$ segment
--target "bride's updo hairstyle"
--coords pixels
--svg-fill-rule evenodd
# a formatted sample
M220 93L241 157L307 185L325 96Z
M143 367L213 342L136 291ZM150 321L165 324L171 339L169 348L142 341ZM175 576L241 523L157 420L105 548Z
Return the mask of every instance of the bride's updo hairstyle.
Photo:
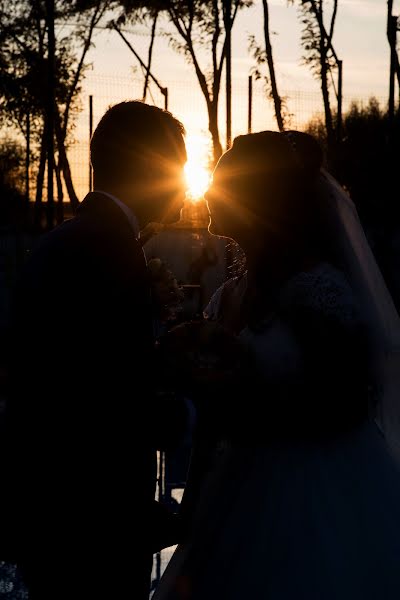
M240 242L240 235L248 222L249 230L264 232L266 241L275 239L288 240L289 244L300 236L311 241L318 231L315 186L321 168L323 156L321 148L314 138L307 134L296 131L278 132L264 131L235 138L232 148L222 156L215 170L213 183L207 195L211 216L210 232L231 237Z

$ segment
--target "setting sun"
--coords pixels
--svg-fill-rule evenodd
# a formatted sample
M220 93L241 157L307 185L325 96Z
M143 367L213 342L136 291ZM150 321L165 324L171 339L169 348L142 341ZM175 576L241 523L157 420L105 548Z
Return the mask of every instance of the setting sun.
M209 143L206 136L188 136L186 143L188 159L185 168L185 175L187 186L187 197L191 200L195 202L202 198L209 185L211 175L208 166Z
M210 174L204 166L188 161L185 167L185 174L187 185L187 194L188 198L194 201L201 199L208 187L210 178Z

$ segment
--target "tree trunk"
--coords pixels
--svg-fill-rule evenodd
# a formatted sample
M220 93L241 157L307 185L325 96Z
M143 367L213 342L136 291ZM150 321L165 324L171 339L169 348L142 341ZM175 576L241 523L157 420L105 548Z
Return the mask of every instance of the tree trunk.
M222 147L220 140L218 125L218 103L214 101L208 106L209 120L209 130L211 134L212 138L213 148L213 162L214 166L215 166L223 152Z
M57 187L57 197L56 216L56 220L57 224L61 224L64 218L63 201L63 189L61 177L61 173L60 160L55 164L55 168Z
M321 80L321 88L323 99L325 118L325 124L327 136L328 162L332 156L333 148L335 139L332 115L329 96L328 72L327 57L327 49L323 32L320 30L320 52L321 68L320 72Z
M148 54L147 69L146 73L145 78L143 93L143 101L146 101L147 92L149 80L149 76L151 69L153 49L155 37L157 21L158 17L158 11L154 17L151 34L151 38L149 46Z
M43 209L43 189L45 172L46 160L46 150L47 130L47 126L45 121L44 125L41 139L41 143L39 165L37 177L36 182L36 189L34 211L34 224L35 228L40 229Z
M46 12L47 38L48 43L47 56L47 80L46 99L47 137L47 200L46 209L47 229L51 230L54 226L54 131L55 86L55 55L56 51L55 32L55 0L45 0Z
M265 47L268 67L269 71L271 87L271 92L273 99L275 111L275 115L280 132L284 130L284 121L282 115L282 103L280 95L279 96L275 73L271 41L270 42L269 23L269 13L268 0L263 0L264 18L264 27Z
M72 211L74 215L79 205L79 200L76 194L73 183L69 164L67 156L65 150L65 146L62 153L62 170L64 181L65 182L71 206Z
M79 205L79 201L74 188L68 159L67 156L65 146L65 140L62 132L59 113L56 111L55 121L55 125L57 144L59 156L59 161L68 193L71 206L73 213L75 213Z

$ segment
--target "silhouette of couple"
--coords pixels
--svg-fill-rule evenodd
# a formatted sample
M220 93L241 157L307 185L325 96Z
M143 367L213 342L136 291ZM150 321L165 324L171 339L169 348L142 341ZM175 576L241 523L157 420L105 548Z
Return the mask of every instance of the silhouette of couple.
M367 245L350 201L332 178L321 170L321 152L315 141L307 134L266 132L239 137L217 165L207 197L211 218L210 233L237 240L246 254L246 270L215 292L205 316L239 344L246 356L246 368L229 369L216 394L210 379L197 389L196 377L186 378L184 394L160 394L159 362L154 349L151 289L139 232L150 222L177 222L185 195L183 169L186 159L183 125L169 113L140 102L125 102L108 109L95 131L90 145L95 190L85 197L76 216L42 238L32 253L16 289L14 314L13 395L9 402L3 446L3 521L0 557L19 564L33 600L64 598L148 598L152 553L182 541L156 593L156 598L261 598L270 599L397 598L400 590L400 481L396 460L398 402L393 402L392 371L369 368L393 357L400 329L396 312ZM202 481L191 518L184 531L179 519L155 502L156 450L176 446L187 432L192 416L191 395L203 428L215 417L210 426L225 443ZM376 396L376 412L369 410L368 386L385 381L385 392ZM176 388L182 390L177 368ZM200 388L204 393L204 415Z

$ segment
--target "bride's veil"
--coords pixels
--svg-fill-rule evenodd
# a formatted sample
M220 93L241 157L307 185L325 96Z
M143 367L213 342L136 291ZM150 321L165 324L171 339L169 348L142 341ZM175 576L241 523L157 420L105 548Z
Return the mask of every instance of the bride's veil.
M323 170L318 181L318 192L324 208L323 216L327 221L328 230L331 236L334 249L338 254L341 265L357 293L370 330L373 363L372 374L373 416L396 459L400 464L400 319L362 228L355 206L348 195L332 176Z

